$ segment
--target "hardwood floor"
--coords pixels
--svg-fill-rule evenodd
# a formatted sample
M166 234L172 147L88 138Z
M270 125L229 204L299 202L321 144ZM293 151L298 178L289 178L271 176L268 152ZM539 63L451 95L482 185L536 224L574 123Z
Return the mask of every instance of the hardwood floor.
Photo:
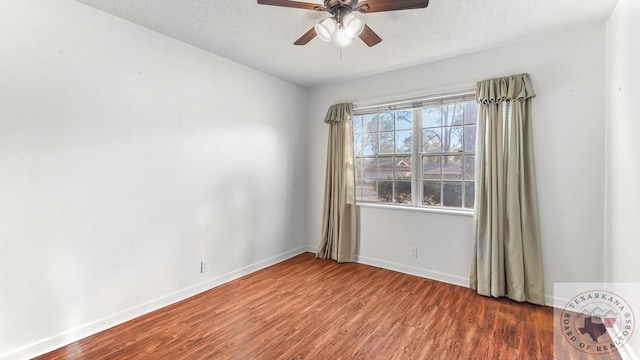
M306 253L273 266L115 327L42 356L36 359L444 359L553 359L553 308L482 297L468 289L413 276L359 264L337 264L332 261L314 259L313 254Z

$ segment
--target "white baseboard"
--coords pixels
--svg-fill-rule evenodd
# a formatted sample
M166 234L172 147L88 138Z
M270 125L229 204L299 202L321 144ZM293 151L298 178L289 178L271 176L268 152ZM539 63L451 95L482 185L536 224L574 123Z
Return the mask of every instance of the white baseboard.
M428 269L420 268L373 258L361 256L358 256L357 261L360 263L399 272L426 278L446 283L469 288L469 278L440 272ZM545 295L545 304L546 306L563 308L561 307L567 304L568 298L565 302L563 299L557 299L550 295ZM558 304L564 304L561 306Z
M269 258L241 268L167 295L141 304L117 313L69 330L57 335L34 342L13 350L0 354L0 360L18 360L29 359L46 353L133 319L140 316L178 302L236 279L280 262L287 259L308 251L306 247L301 247Z
M620 356L621 359L626 360L637 360L639 359L637 355L635 353L631 346L632 346L628 341L624 346L617 348L617 351ZM606 331L610 333L609 334L611 339L615 339L617 334L615 330L610 328Z
M395 263L370 257L358 256L356 260L360 263L408 274L443 282L464 287L469 287L469 278L444 273L432 270L421 268Z
M552 307L562 310L568 305L571 299L567 299L558 297L555 297L551 295L547 295L545 296L546 300L546 305Z
M631 345L627 344L621 348L618 349L618 353L621 357L622 359L627 360L638 360L639 358L634 352L634 350L629 346Z
M409 266L375 258L358 255L355 260L359 263L376 267L426 278L464 287L469 287L469 279L467 278L448 274L432 270ZM306 252L317 253L317 246L307 245Z

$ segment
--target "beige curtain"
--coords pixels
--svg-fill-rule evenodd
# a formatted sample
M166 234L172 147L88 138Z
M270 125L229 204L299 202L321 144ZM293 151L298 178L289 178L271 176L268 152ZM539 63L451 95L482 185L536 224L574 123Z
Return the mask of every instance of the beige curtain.
M322 226L322 238L316 257L326 259L330 258L340 262L352 262L356 260L356 221L355 188L352 118L353 110L353 104L337 104L330 107L324 121L330 125L327 157L325 191Z
M477 85L477 101L480 105L479 113L476 154L476 196L474 222L474 246L475 254L471 274L470 284L479 294L496 297L506 296L517 301L524 301L543 305L545 301L541 248L539 239L537 198L534 171L531 119L531 99L535 96L528 73L506 77L481 81Z

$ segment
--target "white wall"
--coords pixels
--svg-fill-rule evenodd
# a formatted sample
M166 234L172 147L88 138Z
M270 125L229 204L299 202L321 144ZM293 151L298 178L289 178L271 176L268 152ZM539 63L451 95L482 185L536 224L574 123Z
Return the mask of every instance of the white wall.
M326 146L327 127L322 121L327 107L336 102L366 100L420 93L431 94L464 87L474 88L476 80L525 72L530 73L537 96L533 101L534 141L539 193L541 229L548 300L550 304L554 282L589 281L603 281L604 157L604 66L605 26L599 25L564 34L559 34L389 73L313 88L310 93L309 134L309 189L308 232L309 246L315 248L319 239ZM435 278L467 286L471 257L471 217L360 207L361 237L359 245L359 255L364 262ZM418 247L418 259L409 259L409 245Z
M606 38L607 46L607 86L606 101L607 105L606 148L606 214L607 280L620 283L620 293L635 311L636 317L636 330L625 349L628 359L640 359L640 336L638 330L638 312L640 308L640 272L637 265L640 248L638 241L638 223L640 212L640 162L637 155L638 134L640 136L640 122L636 113L640 96L640 48L637 43L640 36L640 3L636 0L620 0L608 22Z
M637 41L640 36L640 24L637 20L640 16L640 2L631 0L620 0L607 25L607 200L607 233L610 246L612 262L608 265L611 280L627 282L640 280L640 273L637 269L637 252L640 248L637 244L638 234L638 216L640 212L640 162L636 154L640 124L636 113L638 100L640 96L640 48Z
M0 10L0 358L26 358L61 345L301 252L305 247L305 148L307 101L306 90L100 12L70 0L2 0ZM200 260L210 260L210 272L200 275Z

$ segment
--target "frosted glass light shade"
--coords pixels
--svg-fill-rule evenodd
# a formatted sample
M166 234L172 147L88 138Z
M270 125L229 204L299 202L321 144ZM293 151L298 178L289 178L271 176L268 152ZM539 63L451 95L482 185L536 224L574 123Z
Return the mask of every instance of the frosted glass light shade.
M364 28L365 24L363 20L352 12L344 17L343 22L342 22L345 29L345 33L347 37L354 38L358 36L362 33Z
M345 47L353 43L354 39L353 37L348 36L347 31L343 26L340 26L337 31L336 36L335 36L337 44L342 47Z
M330 41L333 33L336 29L337 25L336 21L332 18L328 18L315 25L315 31L320 39L326 42Z

